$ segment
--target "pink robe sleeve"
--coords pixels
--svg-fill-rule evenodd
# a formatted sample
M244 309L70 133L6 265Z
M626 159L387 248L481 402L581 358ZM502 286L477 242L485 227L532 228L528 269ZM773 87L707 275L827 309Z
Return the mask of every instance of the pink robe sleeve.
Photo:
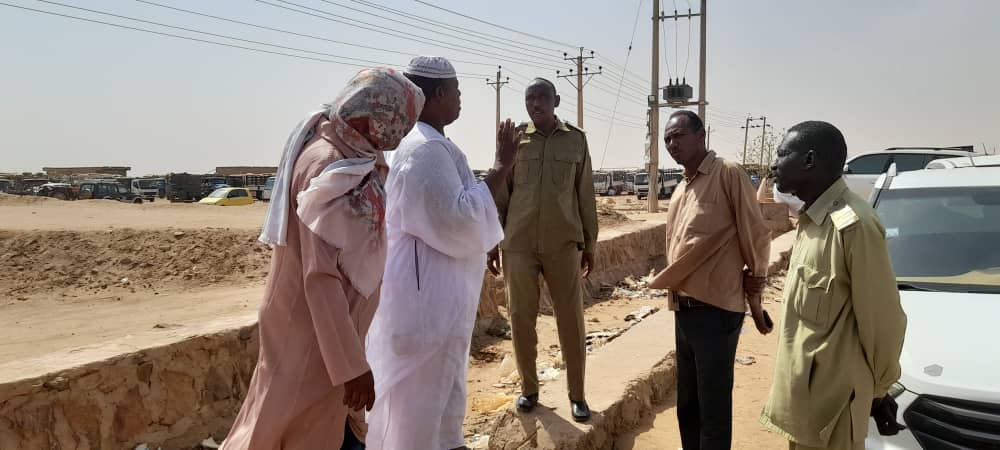
M352 301L367 301L350 286L338 268L338 261L340 250L330 245L302 224L300 231L304 292L321 354L331 382L335 386L340 385L361 375L369 370L365 355L363 341L352 315Z

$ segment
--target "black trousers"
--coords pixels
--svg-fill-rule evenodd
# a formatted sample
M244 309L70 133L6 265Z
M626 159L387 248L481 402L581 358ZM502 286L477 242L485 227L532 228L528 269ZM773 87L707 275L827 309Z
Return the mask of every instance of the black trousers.
M340 450L364 450L365 446L355 435L349 424L345 424L345 430L343 443Z
M732 438L732 392L734 381L734 361L737 346L745 315L705 305L694 307L683 307L675 315L676 353L678 373L678 389L677 414L683 450L730 450Z

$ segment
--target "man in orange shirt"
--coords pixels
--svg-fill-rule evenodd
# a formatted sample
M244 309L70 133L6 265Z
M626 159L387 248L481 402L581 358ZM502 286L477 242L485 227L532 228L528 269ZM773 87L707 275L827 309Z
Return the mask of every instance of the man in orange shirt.
M687 450L730 449L732 434L732 393L735 353L748 301L757 328L763 334L770 333L772 325L765 317L760 301L767 269L770 249L770 233L763 220L753 187L746 172L738 165L720 158L706 148L706 133L701 118L691 111L681 110L670 115L664 134L665 145L672 158L684 168L684 179L672 195L667 215L667 267L654 278L651 287L671 289L670 309L675 311L676 354L678 370L678 397L677 412L683 448Z

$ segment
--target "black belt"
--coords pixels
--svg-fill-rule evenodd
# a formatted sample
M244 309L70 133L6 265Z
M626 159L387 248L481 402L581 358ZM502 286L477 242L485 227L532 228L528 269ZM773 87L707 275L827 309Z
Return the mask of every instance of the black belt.
M683 309L688 308L696 308L707 307L711 306L692 297L681 295L674 295L677 301L679 306Z

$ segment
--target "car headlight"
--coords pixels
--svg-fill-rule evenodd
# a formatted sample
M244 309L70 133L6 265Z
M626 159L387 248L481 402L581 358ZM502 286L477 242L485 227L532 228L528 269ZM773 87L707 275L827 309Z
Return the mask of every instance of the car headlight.
M905 386L898 382L897 382L892 385L888 391L888 395L894 398L899 397L902 393L906 391Z

